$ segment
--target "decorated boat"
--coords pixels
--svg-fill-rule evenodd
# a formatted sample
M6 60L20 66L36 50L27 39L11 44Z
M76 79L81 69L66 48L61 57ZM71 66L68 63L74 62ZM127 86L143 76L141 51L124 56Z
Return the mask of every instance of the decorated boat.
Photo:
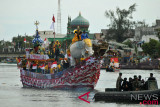
M45 54L47 52L42 53L37 51L39 46L43 43L43 41L38 34L38 29L35 37L33 41L32 41L34 45L34 52L31 51L31 49L26 49L26 54L22 60L18 59L17 58L18 66L20 69L20 76L23 87L47 88L54 88L52 89L59 88L84 88L84 87L93 89L96 85L100 75L100 69L101 65L100 60L101 60L103 55L108 47L108 44L106 44L104 49L104 44L98 45L92 45L92 43L90 39L86 39L72 43L69 50L70 54L66 55L69 57L64 58L50 57L49 53ZM65 62L65 60L70 61L70 66L61 68L58 67L58 63L62 61L59 60L61 60ZM55 48L55 52L56 54L56 50ZM82 59L84 60L79 60Z
M106 72L116 72L120 71L119 63L118 58L110 58L110 62L109 66L106 66Z

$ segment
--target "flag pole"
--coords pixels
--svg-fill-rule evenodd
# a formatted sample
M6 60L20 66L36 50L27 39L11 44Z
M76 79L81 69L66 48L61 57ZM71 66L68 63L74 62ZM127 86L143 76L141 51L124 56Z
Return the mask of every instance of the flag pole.
M26 44L27 40L25 43L25 50L26 48ZM25 34L25 40L26 38L26 32Z
M53 33L54 33L54 44L55 42L55 29Z

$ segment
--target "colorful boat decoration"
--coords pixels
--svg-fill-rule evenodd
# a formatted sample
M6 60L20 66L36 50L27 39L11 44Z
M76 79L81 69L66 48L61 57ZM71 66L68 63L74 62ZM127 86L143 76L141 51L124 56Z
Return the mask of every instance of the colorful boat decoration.
M90 39L88 38L81 40L76 41L77 34L75 34L74 41L74 43L72 39L72 43L69 48L69 53L67 50L67 57L65 58L60 58L56 56L54 57L54 58L44 52L42 52L43 50L39 52L39 47L43 45L43 41L38 34L38 27L36 26L37 28L36 35L32 42L33 42L34 46L34 52L29 50L32 50L30 49L26 49L26 55L23 59L17 58L17 64L19 69L20 67L20 76L23 87L45 88L54 88L52 89L61 88L84 88L84 87L93 89L96 85L98 81L100 75L101 59L105 52L108 47L108 44L94 44L92 48L92 43ZM66 67L63 67L63 69L60 68L60 64L61 60L66 61L70 61L70 66ZM56 41L53 49L56 55L56 49L60 48L60 44ZM83 56L82 58L80 57Z
M24 87L28 87L45 88L74 88L85 87L89 87L93 89L96 85L100 75L100 59L94 59L93 57L92 61L94 62L87 64L87 61L80 65L78 65L74 67L69 68L55 74L44 74L34 73L30 71L27 71L20 69L20 75L22 83ZM91 59L92 57L88 58Z

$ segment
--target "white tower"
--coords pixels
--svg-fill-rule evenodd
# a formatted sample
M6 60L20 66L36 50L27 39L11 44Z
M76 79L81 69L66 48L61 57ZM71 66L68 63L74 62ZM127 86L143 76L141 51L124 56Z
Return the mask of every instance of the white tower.
M58 0L58 7L57 20L57 33L60 34L61 34L61 13L60 4L60 0Z

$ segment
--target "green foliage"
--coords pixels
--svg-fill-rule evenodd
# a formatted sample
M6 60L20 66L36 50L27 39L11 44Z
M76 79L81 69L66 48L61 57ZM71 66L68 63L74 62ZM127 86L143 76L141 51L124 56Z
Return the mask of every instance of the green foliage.
M150 48L149 43L144 43L142 46L143 52L146 54L152 55L151 54L150 50L151 52Z
M160 42L158 42L156 46L157 51L156 51L158 55L159 58L160 56Z
M123 43L126 45L128 45L128 47L133 48L132 44L133 43L129 40Z
M152 39L151 38L149 43L144 43L142 46L143 51L145 54L149 54L151 57L155 58L160 56L160 54L156 54L159 53L160 53L160 43L156 40Z
M19 48L17 47L21 48L25 47L24 37L25 39L26 37L27 44L26 42L26 47L30 47L33 48L33 44L32 43L33 37L31 36L17 36L19 37L14 37L12 38L12 42L16 43L15 44L15 48Z
M138 50L136 45L135 47L135 51L137 55Z
M107 25L109 26L109 29L107 33L106 39L114 39L118 42L121 42L126 39L125 34L127 34L131 28L132 30L135 24L135 22L130 20L132 19L132 13L136 11L136 4L134 4L132 5L127 9L129 10L124 9L116 8L116 12L115 12L111 10L105 12L106 17L110 19L111 23L112 24Z

